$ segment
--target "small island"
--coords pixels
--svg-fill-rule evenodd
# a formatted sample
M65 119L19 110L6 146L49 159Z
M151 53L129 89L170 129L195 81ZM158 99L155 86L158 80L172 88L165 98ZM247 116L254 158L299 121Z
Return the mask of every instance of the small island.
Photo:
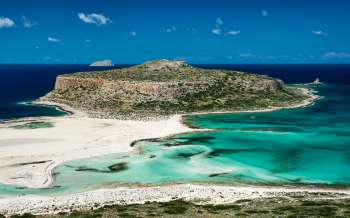
M96 61L90 64L89 66L94 67L107 67L114 66L113 62L111 61L113 60L99 60L101 61Z
M56 82L54 90L39 100L67 105L75 109L83 111L91 117L122 119L144 119L171 115L176 114L243 111L261 110L300 106L308 103L312 97L308 90L287 86L280 80L266 76L234 71L205 69L194 67L182 61L158 60L127 68L92 72L82 72L58 76Z

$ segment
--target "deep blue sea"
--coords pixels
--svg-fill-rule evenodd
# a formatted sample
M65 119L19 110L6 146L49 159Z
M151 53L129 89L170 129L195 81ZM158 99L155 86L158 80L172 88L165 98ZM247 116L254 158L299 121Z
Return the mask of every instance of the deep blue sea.
M44 95L53 89L56 76L63 74L71 73L81 71L90 71L106 69L110 69L112 67L90 67L86 65L14 65L2 64L0 67L0 120L36 116L59 116L64 114L63 112L51 107L47 107L23 104L23 102L29 102L38 98ZM119 67L123 67L126 65L120 65Z
M298 185L350 185L350 65L200 65L200 67L238 70L273 76L281 79L286 83L300 84L304 87L313 88L322 98L313 105L305 108L291 109L260 113L192 115L185 118L190 125L214 130L210 132L201 132L172 136L167 138L138 141L135 145L141 149L143 153L112 154L104 156L74 161L62 165L56 168L57 176L52 188L42 190L26 189L0 184L0 194L44 194L81 191L106 185L123 183L146 184L157 184L191 182L206 182L281 185L289 184ZM0 119L47 115L54 116L63 114L54 108L17 104L20 102L33 100L45 94L53 88L55 77L59 74L97 69L81 65L0 65ZM109 166L122 163L126 166L121 172L112 173L108 172ZM316 78L321 79L322 85L310 85Z

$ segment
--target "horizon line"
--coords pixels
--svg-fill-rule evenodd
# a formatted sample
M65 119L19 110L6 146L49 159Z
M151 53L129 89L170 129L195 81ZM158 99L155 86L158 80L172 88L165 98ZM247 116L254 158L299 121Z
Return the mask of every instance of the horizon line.
M350 65L350 62L342 63L343 62L329 63L312 62L308 63L197 63L185 62L191 65ZM92 63L0 63L0 65L84 65L88 66ZM93 67L97 67L95 68L102 67L111 67L121 65L139 65L144 63L146 62L140 62L138 63L114 63L113 66L90 66Z

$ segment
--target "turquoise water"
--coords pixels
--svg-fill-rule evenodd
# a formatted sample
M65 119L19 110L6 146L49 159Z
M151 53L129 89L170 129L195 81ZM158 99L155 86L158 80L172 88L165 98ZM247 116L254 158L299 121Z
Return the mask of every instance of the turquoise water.
M134 145L137 152L111 155L74 161L64 164L56 169L56 180L54 186L48 189L35 190L31 189L21 189L11 186L0 186L0 194L26 194L30 193L45 194L74 192L96 188L107 185L126 184L159 184L193 182L240 183L272 185L287 184L350 185L350 85L323 85L315 88L323 98L314 105L305 108L258 113L195 115L186 117L186 122L195 127L213 129L213 131L182 134L167 138L144 140L138 142Z

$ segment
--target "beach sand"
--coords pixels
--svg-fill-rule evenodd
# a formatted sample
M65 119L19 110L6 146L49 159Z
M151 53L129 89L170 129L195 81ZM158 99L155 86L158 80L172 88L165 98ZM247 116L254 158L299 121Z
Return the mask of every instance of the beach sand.
M180 114L166 119L145 121L119 120L86 118L80 113L69 116L54 118L33 118L25 120L18 120L0 125L0 183L33 188L44 188L49 186L52 181L52 170L58 165L71 160L122 152L128 152L132 151L131 143L136 140L149 138L164 137L169 135L192 131L192 130L182 124ZM11 126L17 125L22 125L29 122L48 122L53 124L54 126L50 128L24 129L11 128Z
M338 199L350 197L350 190L346 189L340 190L334 189L298 187L276 187L246 186L231 186L209 185L181 184L174 185L147 187L119 187L108 189L100 189L81 193L59 196L23 196L11 197L0 199L0 214L5 214L7 215L29 213L36 214L50 214L62 212L70 212L73 210L85 210L96 209L108 205L112 205L119 204L123 205L130 204L142 204L148 202L166 202L178 199L187 201L191 201L197 204L224 204L233 203L238 200L245 199L281 197L285 197L290 194L294 194L310 200L317 199Z

